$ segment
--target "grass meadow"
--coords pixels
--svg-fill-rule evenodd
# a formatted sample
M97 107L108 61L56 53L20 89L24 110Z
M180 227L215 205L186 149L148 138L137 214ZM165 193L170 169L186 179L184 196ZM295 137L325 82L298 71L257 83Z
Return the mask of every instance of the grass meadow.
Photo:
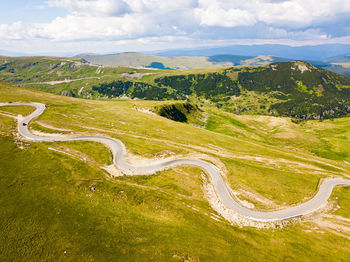
M333 208L328 212L329 222L321 224L309 218L280 229L261 229L231 225L215 213L206 200L202 188L202 170L192 167L184 166L158 173L152 176L124 177L112 177L101 167L111 163L110 151L99 143L87 142L31 143L21 141L14 135L16 128L14 119L0 114L0 261L219 261L350 261L349 233L350 201L350 188L337 188L330 201L340 208ZM0 84L0 102L16 101L21 102L41 102L47 105L47 111L29 126L34 130L49 132L104 135L120 139L126 144L128 152L140 157L151 158L178 155L205 155L209 158L224 164L227 170L225 176L234 191L243 189L251 194L241 194L242 199L252 202L261 210L272 209L272 205L255 199L256 195L268 200L276 206L285 206L302 202L314 195L320 179L332 176L349 177L350 170L349 117L324 121L311 121L295 124L290 119L264 116L234 115L209 106L202 109L209 115L205 128L201 128L168 120L157 115L140 112L136 108L151 109L165 102L135 100L117 101L96 101L71 98ZM2 107L0 111L15 115L31 113L31 107ZM72 156L49 150L49 146L70 153ZM340 231L331 226L335 223L343 227ZM316 217L327 219L322 213ZM63 128L70 131L57 131Z

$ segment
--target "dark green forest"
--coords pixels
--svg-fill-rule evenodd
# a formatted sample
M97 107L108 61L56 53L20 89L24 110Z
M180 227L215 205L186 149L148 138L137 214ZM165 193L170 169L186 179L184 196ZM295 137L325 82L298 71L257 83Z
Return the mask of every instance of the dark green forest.
M234 100L243 93L252 92L258 96L270 97L273 102L270 106L266 106L266 114L289 116L301 119L324 119L344 116L350 113L350 78L322 69L301 61L275 63L265 66L233 67L214 73L198 74L166 75L154 78L152 83L147 83L140 81L124 81L120 80L95 86L92 89L101 95L111 98L125 96L132 98L156 100L188 100L192 97L201 100L212 103L220 107L224 105L229 109L230 105L240 106L241 112L245 111L243 106L239 105L240 101Z

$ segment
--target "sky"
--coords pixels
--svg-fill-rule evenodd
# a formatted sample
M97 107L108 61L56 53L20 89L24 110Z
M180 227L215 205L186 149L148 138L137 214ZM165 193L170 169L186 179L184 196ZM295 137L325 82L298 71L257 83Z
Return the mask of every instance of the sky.
M30 54L64 53L69 54L86 52L103 53L135 51L150 51L180 48L193 48L207 46L220 46L238 44L285 44L294 46L303 45L313 45L329 43L341 43L350 44L350 0L191 0L0 0L0 50L6 50L19 53Z

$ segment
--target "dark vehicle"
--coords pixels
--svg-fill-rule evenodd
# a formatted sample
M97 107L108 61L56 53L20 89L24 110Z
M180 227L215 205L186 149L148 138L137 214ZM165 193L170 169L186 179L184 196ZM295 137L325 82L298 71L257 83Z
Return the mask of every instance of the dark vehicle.
M24 123L23 122L23 126L26 126L28 124Z

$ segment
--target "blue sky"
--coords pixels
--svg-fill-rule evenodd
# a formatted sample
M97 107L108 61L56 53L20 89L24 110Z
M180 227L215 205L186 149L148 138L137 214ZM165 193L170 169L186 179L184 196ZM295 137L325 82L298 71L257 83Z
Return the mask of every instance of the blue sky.
M5 0L0 0L0 49L23 53L67 53L96 52L100 53L128 51L148 51L175 48L190 48L202 46L210 46L238 44L256 44L273 43L293 45L313 45L327 43L343 43L350 44L350 0L344 0L229 0L179 0L173 1L157 0Z
M17 21L21 21L24 23L29 23L48 22L54 19L58 16L64 16L68 13L66 9L57 7L53 8L47 8L45 1L37 0L0 0L1 5L0 14L0 24L8 23L12 23Z

